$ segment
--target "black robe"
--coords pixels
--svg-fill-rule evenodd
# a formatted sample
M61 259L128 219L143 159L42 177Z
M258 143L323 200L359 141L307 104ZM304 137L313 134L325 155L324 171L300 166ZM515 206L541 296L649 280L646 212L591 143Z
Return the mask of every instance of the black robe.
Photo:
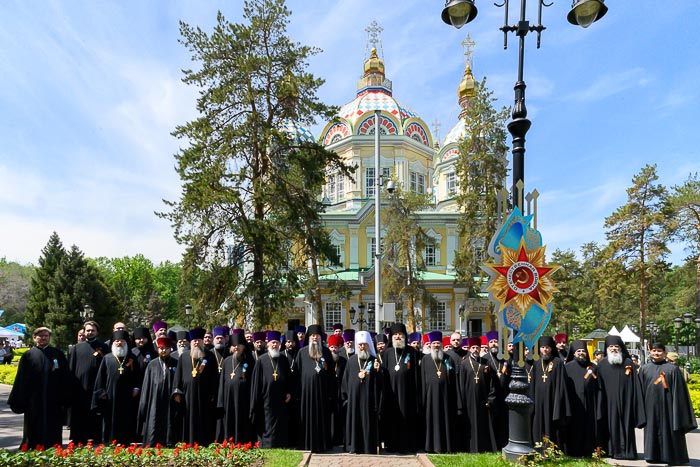
M49 346L42 349L34 346L24 353L20 359L14 383L7 402L13 412L24 415L24 427L22 443L33 449L39 444L47 448L57 444L62 445L62 428L65 408L69 402L69 380L68 363L63 353L57 348Z
M565 363L566 384L570 409L570 417L567 423L566 433L565 454L572 457L591 457L598 444L601 417L598 404L599 389L597 371L597 367L589 361L583 362L573 360Z
M331 421L331 440L333 446L344 445L345 441L345 407L342 401L342 397L341 393L342 389L342 382L348 361L345 357L338 356L338 360L333 362L334 374L337 390L337 401L331 408L331 413L329 414Z
M471 453L493 452L497 450L495 434L490 413L490 408L495 398L495 390L492 375L492 371L487 361L480 357L476 359L468 356L462 361L458 379L458 411L463 414L463 423L457 431L459 437L466 442L466 449Z
M422 392L421 406L424 417L424 428L425 432L424 451L431 453L447 453L454 452L455 446L453 441L456 415L457 415L457 382L456 371L450 358L446 356L438 362L433 361L431 354L426 354L421 360L421 370ZM440 376L436 375L439 367Z
M182 403L178 405L178 439L190 444L197 442L201 445L210 445L214 440L215 434L216 404L218 381L218 373L215 358L210 351L204 350L204 358L193 361L189 350L180 355L173 384L173 395L180 394L182 398ZM191 373L196 366L196 377Z
M353 355L348 361L342 381L341 396L346 415L345 436L345 448L349 453L366 454L378 454L379 444L379 430L377 414L381 413L383 400L382 393L384 371L381 367L375 368L376 358L370 356L367 360L360 361L357 355ZM361 372L363 377L359 378Z
M567 396L564 363L561 359L555 357L548 362L541 358L537 361L532 361L531 378L531 389L534 401L533 410L532 435L534 443L541 442L546 437L561 448L565 440L563 436L563 428L570 414Z
M74 346L69 359L69 366L72 377L72 395L70 421L70 438L73 442L86 444L89 439L96 441L101 439L102 429L100 416L91 411L92 399L97 372L104 356L109 353L109 347L96 339L90 342L82 342Z
M484 358L488 361L491 374L491 379L494 389L494 397L491 402L489 412L495 436L497 448L501 449L508 444L509 432L509 419L508 408L505 399L509 392L508 387L511 380L510 373L512 361L497 358L493 353L489 352Z
M329 349L321 346L322 356L319 362L309 356L309 346L305 346L298 353L295 360L295 380L297 386L295 392L298 396L300 420L299 429L299 449L314 452L322 452L331 448L331 435L329 414L331 409L337 402L337 388L334 374L333 359Z
M169 356L164 361L159 358L153 359L146 368L141 391L137 416L137 434L143 437L142 442L144 446L155 446L159 444L166 446L172 446L179 440L175 439L175 412L171 399L174 377L178 361Z
M418 363L422 357L414 348L407 346L401 350L390 347L383 352L382 365L385 371L385 389L386 395L383 406L382 419L388 425L382 434L387 450L391 452L407 453L416 451L416 446L420 441L418 437L417 422L419 418L419 404L421 392L420 367ZM399 366L398 372L396 368L397 362ZM401 426L400 430L395 428Z
M671 465L681 465L689 462L685 434L697 427L689 392L680 368L671 363L660 363L652 362L641 367L639 374L644 402L646 425L644 429L644 456L646 461L650 463L667 463Z
M240 443L244 444L255 440L256 436L250 418L250 409L252 378L255 362L251 355L244 352L239 360L234 354L226 357L223 361L219 383L217 405L219 412L223 414L222 423L218 425L216 437L217 441L230 440L235 443Z
M91 409L101 415L103 420L102 435L102 443L108 444L115 440L120 444L129 444L135 441L136 435L136 410L137 406L134 402L139 396L134 397L134 389L140 389L140 370L132 353L128 352L124 358L118 360L112 352L103 358L96 378Z
M635 434L635 428L640 428L645 424L644 407L642 401L641 386L631 359L626 357L621 365L611 365L605 357L598 365L598 380L601 392L599 399L600 410L603 417L601 439L607 440L607 449L604 449L607 455L616 459L633 460L637 458Z
M288 444L288 407L287 396L291 394L292 388L291 373L287 358L283 356L273 359L268 354L259 358L253 368L250 407L250 418L256 432L262 448L286 448Z
M288 419L288 430L287 434L288 446L295 447L298 445L298 428L299 426L298 421L300 417L298 401L294 396L287 405ZM295 359L299 349L295 348L291 350L286 349L281 352L288 360L290 368L292 385L295 378Z

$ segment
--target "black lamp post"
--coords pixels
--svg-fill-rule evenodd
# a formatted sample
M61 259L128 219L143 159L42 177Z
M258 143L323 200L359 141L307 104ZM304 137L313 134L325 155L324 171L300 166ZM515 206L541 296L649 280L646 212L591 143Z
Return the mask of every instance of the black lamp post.
M691 347L691 334L692 330L693 316L691 312L687 312L683 314L684 327L687 329L686 338L687 356L690 357L691 353L690 349Z
M676 331L675 336L675 342L676 352L680 353L679 350L679 337L680 331L683 325L683 321L681 317L677 317L673 320Z
M695 355L697 356L700 351L700 317L696 317L694 320L695 325L696 329L696 342Z
M83 308L80 312L80 315L84 322L88 321L93 319L94 315L94 311L91 306L92 305L86 304L85 304Z
M505 0L496 6L505 8L504 24L500 29L504 35L504 48L507 48L508 33L513 32L519 39L518 77L514 87L515 97L511 121L508 125L508 131L512 134L513 177L511 194L514 206L522 210L524 187L524 170L525 136L531 125L531 121L527 117L527 111L525 103L525 83L523 78L525 39L528 32L537 32L537 48L540 48L540 36L545 27L541 24L542 6L552 6L543 0L538 0L538 24L532 25L526 20L527 0L520 0L519 21L514 25L508 25L509 0ZM531 439L530 415L533 402L528 395L529 387L525 370L518 364L513 366L509 394L506 400L509 408L509 444L503 448L504 456L510 460L517 460L520 456L528 454L534 450ZM572 9L567 18L570 23L587 27L605 14L607 10L603 0L573 0ZM477 16L477 10L474 0L447 0L441 16L444 22L459 29ZM520 350L516 347L513 351L520 356Z
M185 312L188 326L192 325L191 324L191 317L193 313L192 307L190 304L186 304L185 307Z
M349 311L351 324L355 325L359 324L360 329L358 330L363 330L363 325L368 324L374 320L374 306L370 305L367 312L367 319L365 319L365 313L364 315L365 306L362 302L358 305L359 313L356 320L355 317L357 312L352 306Z
M580 332L580 328L578 324L574 324L572 328L572 333L573 331L574 338L577 338Z

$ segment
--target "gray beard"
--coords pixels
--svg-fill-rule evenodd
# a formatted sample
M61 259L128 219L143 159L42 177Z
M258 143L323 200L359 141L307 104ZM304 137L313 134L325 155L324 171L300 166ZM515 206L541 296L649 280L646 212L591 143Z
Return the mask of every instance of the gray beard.
M126 346L117 347L113 343L112 348L112 352L115 356L119 358L123 358L126 357L128 350Z
M354 348L350 347L347 347L346 350L347 355L351 355L355 353Z
M396 349L400 350L404 349L406 344L405 340L406 339L402 337L398 340L394 339L393 341L393 345Z
M358 350L357 355L359 359L367 360L370 356L369 351L365 350Z
M623 357L621 353L608 352L607 356L608 362L612 365L621 365L623 361Z
M186 347L179 347L179 345L177 349L178 355L178 356L182 356L186 349Z
M191 350L191 354L192 358L196 359L200 359L204 357L205 354L203 350L199 347L195 347L195 348Z
M339 352L334 352L332 351L331 353L334 361L337 361L339 358Z
M435 349L431 349L431 353L432 357L435 361L439 361L443 359L444 354L442 349L439 349L435 350Z
M226 344L224 343L217 343L213 345L216 350L222 350L224 349Z
M277 358L280 356L280 352L281 351L269 348L268 349L268 354L269 354L271 358Z
M309 354L311 358L316 359L321 358L323 353L322 352L320 345L316 342L310 342L309 349Z
M497 348L499 347L494 347L490 348L490 350L491 354L495 355L497 354L499 349Z

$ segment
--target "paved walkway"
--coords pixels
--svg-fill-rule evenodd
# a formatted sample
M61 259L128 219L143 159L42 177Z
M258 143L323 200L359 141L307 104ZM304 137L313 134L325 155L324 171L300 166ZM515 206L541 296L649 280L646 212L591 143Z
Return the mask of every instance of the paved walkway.
M316 454L306 453L299 467L355 467L359 466L366 467L432 467L433 465L424 454L412 455L368 455L350 454L342 452L339 448L335 448L334 451L321 454Z

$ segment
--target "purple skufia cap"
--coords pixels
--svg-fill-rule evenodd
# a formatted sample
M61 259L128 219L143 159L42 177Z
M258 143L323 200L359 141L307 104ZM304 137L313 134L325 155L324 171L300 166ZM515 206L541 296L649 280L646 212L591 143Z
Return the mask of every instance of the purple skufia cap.
M207 331L203 328L199 327L193 329L189 331L189 335L190 341L197 339L203 339Z
M442 342L442 332L440 331L432 331L428 333L430 343L438 341L438 342Z
M343 330L343 325L340 323L335 323L332 328L334 331L340 329L338 330Z
M461 346L463 347L467 347L469 346L468 341L469 343L469 338L465 337L466 338L462 338L461 342Z
M253 342L258 341L265 341L266 335L266 333L261 331L257 331L259 332L255 332L252 334L252 338Z
M281 335L282 334L278 331L274 330L270 330L266 331L266 340L267 342L274 341L280 341Z
M238 328L231 330L231 334L244 334L244 330L239 328Z
M484 335L486 335L487 341L496 340L499 338L498 331L489 331Z
M412 332L414 333L410 333L408 337L408 342L420 342L422 337L421 333L419 332Z
M294 332L297 333L301 332L305 333L306 331L306 330L305 326L301 325L297 325L295 328Z
M158 321L154 322L152 327L154 332L156 332L160 329L165 328L167 328L167 323L163 321Z
M218 326L213 328L213 332L212 333L213 337L220 336L227 337L228 335L228 331L227 327L222 326Z
M344 341L346 342L350 341L354 341L355 334L355 330L353 329L348 329L344 331L342 336Z

